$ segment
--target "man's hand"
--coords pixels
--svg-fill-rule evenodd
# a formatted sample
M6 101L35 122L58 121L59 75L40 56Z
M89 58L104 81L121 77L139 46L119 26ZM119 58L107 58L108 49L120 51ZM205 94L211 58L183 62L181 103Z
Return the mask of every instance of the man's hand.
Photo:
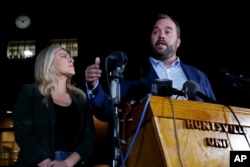
M100 68L100 59L101 58L97 57L95 59L95 64L90 65L86 68L85 73L85 79L89 86L93 87L96 83L97 81L101 76L102 70Z

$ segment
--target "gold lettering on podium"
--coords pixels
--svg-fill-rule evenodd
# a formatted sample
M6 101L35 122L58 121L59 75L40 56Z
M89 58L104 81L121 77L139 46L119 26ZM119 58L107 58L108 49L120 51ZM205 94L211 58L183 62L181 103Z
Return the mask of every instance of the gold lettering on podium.
M227 148L228 147L228 143L227 139L212 138L205 138L205 139L207 146L209 146L221 148Z
M205 121L193 120L185 120L185 125L187 129L195 129L205 131L218 131L223 133L227 133L234 134L242 135L246 134L246 130L243 126L234 124L230 124L214 122ZM228 140L226 139L214 138L210 138L208 137L204 139L207 146L215 147L220 148L227 148L228 146Z
M189 129L195 129L207 131L218 131L228 133L235 134L239 134L244 135L245 133L243 126L239 125L231 124L220 123L214 122L203 121L193 120L185 120L186 128Z

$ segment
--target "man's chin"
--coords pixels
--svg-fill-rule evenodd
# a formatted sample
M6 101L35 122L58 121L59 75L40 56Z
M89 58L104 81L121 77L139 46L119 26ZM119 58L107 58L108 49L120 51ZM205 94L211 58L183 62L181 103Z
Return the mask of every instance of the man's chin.
M159 51L163 51L167 49L167 46L165 45L158 45L156 49Z
M158 56L159 55L161 55L165 53L165 49L157 49Z

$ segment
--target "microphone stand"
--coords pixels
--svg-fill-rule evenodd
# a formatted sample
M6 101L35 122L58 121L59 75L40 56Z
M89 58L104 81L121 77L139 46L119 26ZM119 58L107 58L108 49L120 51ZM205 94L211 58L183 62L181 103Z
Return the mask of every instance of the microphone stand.
M113 112L114 116L114 129L113 133L114 145L114 156L112 164L113 162L113 167L119 167L117 166L121 163L119 162L123 163L122 152L120 142L120 133L119 135L120 128L120 124L119 113L121 109L119 108L121 100L120 99L120 79L123 78L122 72L124 71L124 66L122 67L118 67L110 73L111 79L112 77L111 84L111 97L112 105L114 108Z

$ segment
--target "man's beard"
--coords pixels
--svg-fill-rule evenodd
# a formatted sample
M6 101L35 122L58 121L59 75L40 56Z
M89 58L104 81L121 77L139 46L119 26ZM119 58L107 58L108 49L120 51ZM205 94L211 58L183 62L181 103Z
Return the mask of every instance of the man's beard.
M156 59L161 61L169 59L175 54L176 54L176 47L175 49L174 45L167 45L167 49L163 50L157 50L152 44L151 47L153 53L152 57L154 57Z

